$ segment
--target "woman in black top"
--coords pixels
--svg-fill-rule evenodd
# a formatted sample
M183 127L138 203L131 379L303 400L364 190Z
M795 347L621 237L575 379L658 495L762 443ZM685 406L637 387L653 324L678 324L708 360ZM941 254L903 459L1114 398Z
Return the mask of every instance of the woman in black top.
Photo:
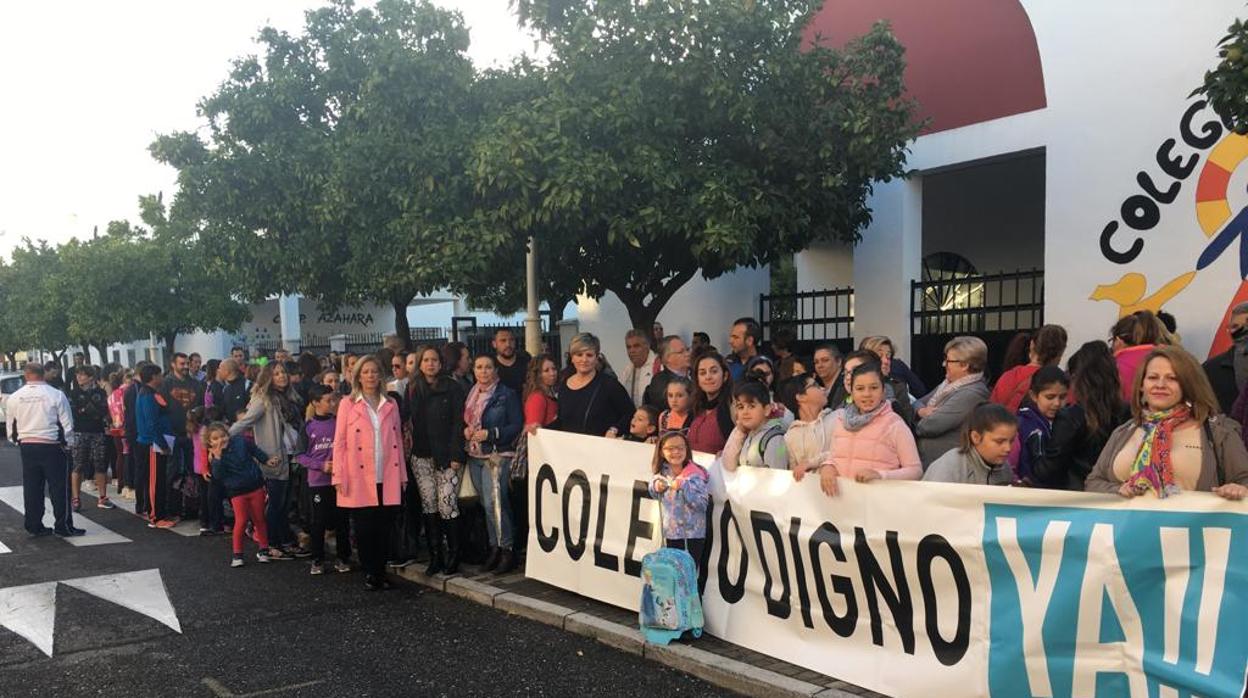
M1034 485L1053 489L1084 490L1084 482L1114 429L1130 417L1130 408L1122 401L1117 365L1109 347L1103 342L1087 342L1069 358L1068 367L1071 377L1071 396L1074 402L1060 410L1053 421L1051 435L1046 444L1042 456L1033 466Z
M425 345L417 350L417 373L409 377L407 394L412 430L412 465L423 511L425 536L430 552L430 562L425 575L457 574L460 554L457 520L459 515L458 492L464 466L467 461L464 433L464 410L466 394L462 386L444 370L439 349Z
M559 430L605 437L611 429L618 433L626 433L635 408L627 392L619 382L599 369L600 342L593 334L580 333L570 342L569 353L574 372L561 382L556 423Z

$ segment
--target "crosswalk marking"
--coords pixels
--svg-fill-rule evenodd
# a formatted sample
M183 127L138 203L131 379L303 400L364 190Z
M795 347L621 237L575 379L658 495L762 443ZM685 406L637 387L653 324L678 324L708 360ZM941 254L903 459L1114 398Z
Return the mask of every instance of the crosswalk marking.
M199 537L198 523L191 520L184 520L172 529L164 529L185 537ZM124 499L114 493L109 499L117 508L136 516L134 500ZM82 494L93 498L97 496L93 483L85 482L82 485ZM84 502L84 508L88 506Z
M90 520L78 512L74 517L74 525L85 530L87 534L80 536L63 538L77 547L132 542L128 539ZM23 490L22 486L11 486L9 487L0 487L0 501L21 514L25 514ZM51 501L45 498L43 524L50 527L54 524L54 518Z
M0 554L10 553L11 549L6 546L1 540L0 542Z

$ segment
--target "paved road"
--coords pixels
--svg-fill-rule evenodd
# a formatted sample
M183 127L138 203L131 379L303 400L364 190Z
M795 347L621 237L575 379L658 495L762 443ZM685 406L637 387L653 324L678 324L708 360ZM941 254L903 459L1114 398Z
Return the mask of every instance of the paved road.
M80 546L55 537L29 539L4 489L21 483L16 448L0 445L0 627L0 663L0 696L100 695L127 696L359 695L364 696L425 695L715 695L723 692L705 683L587 639L403 582L390 592L364 593L360 573L310 576L305 561L274 563L230 569L227 538L204 539L149 529L130 513L85 508L82 517L97 525L81 542L114 541Z

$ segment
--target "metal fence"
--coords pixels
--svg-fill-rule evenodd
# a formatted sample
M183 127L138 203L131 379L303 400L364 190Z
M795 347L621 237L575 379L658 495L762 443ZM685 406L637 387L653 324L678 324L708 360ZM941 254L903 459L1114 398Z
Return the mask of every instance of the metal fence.
M375 332L371 333L346 333L346 351L354 353L362 353L375 351L381 347L387 333ZM445 329L436 327L414 327L409 329L409 334L412 344L441 344L447 341ZM330 349L330 336L307 334L302 336L301 345L301 350L316 353L327 353Z
M474 316L457 316L452 318L452 340L462 342L467 345L472 356L494 353L492 341L496 332L500 329L509 329L516 338L518 349L523 349L525 330L523 324L479 324ZM561 363L561 342L559 332L551 328L549 311L542 311L539 318L541 323L543 350L556 358L557 363Z
M854 317L854 289L849 287L785 294L762 294L759 298L759 315L764 341L769 341L777 330L789 329L798 341L852 340Z

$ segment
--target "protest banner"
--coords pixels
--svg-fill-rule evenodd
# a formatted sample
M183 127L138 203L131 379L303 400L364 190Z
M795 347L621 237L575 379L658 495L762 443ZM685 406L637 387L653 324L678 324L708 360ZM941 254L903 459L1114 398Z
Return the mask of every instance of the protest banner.
M1248 502L1228 502L1207 493L1185 493L1162 500L1031 489L884 481L862 484L840 479L842 493L831 499L820 491L817 476L796 483L789 472L747 468L729 474L711 465L714 506L710 521L703 601L707 633L839 679L894 696L1243 696L1248 658L1248 517ZM657 505L647 494L653 446L541 430L530 441L530 509L532 516L526 575L586 596L635 610L639 602L641 557L660 546Z

